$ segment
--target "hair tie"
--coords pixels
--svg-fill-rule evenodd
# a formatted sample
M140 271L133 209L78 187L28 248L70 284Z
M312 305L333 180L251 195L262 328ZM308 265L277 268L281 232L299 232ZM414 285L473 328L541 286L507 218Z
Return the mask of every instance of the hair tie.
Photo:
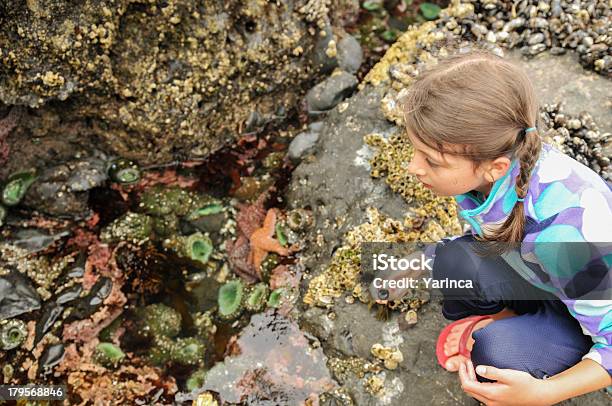
M527 133L532 131L536 131L536 128L535 127L531 127L529 128L528 128L524 130L526 134Z
M524 199L526 198L517 198L517 201L520 202L524 202Z

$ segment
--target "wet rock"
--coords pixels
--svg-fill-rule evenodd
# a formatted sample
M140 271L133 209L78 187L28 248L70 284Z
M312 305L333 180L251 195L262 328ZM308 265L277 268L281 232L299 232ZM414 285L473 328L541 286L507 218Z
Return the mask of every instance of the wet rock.
M88 201L88 191L105 183L107 179L106 162L99 158L93 158L82 160L74 160L48 168L43 170L38 180L29 188L24 200L25 205L54 216L68 216L78 218L84 218L88 216L90 211L87 205Z
M313 66L319 69L321 73L329 73L338 66L338 60L336 52L335 36L333 34L332 27L328 22L322 30L317 34L319 38L316 43L313 55Z
M42 251L57 241L71 234L69 233L71 232L65 231L50 235L46 231L35 229L19 229L14 235L14 239L10 242L17 247L25 250L31 253Z
M293 160L297 160L301 159L304 155L313 149L320 135L316 132L311 132L307 131L299 134L292 140L289 146L288 150L288 154L289 158Z
M334 328L334 322L328 318L326 313L323 309L315 308L310 308L304 312L300 319L300 327L324 341L328 340Z
M349 96L357 86L358 82L355 76L345 72L341 72L338 74L333 75L317 85L308 92L306 98L308 105L308 112L313 113L328 110L332 108L345 98Z
M338 64L341 69L349 73L353 74L357 72L363 61L363 52L360 43L352 35L347 35L337 44L337 52Z
M6 275L0 277L0 320L8 319L40 308L41 304L40 297L31 284L29 280L17 272L13 271Z

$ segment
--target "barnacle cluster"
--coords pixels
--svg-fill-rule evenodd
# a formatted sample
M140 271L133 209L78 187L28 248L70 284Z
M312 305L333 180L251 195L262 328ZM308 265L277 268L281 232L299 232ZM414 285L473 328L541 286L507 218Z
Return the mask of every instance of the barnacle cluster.
M51 297L53 291L60 291L66 286L58 286L55 282L70 263L74 261L73 257L69 255L55 259L51 259L46 256L35 256L31 254L25 249L10 243L0 243L0 276L8 273L11 267L15 269L20 273L26 275L31 281L35 283L35 289L42 299L46 300ZM5 268L4 264L9 265Z
M340 297L344 291L352 291L353 295L364 301L364 291L359 283L361 243L370 242L393 242L436 241L448 235L460 234L461 226L456 216L456 207L452 201L448 202L446 206L441 202L431 202L425 201L421 207L413 208L403 221L384 216L374 208L367 208L368 222L360 225L348 232L345 238L345 244L336 250L330 264L325 271L311 280L307 291L303 299L304 303L325 307L332 305L335 298ZM418 292L414 292L417 296L408 295L401 299L400 303L390 302L391 309L397 307L401 310L416 309L429 299ZM424 224L428 218L429 222Z
M407 138L397 134L393 135L387 139L378 134L367 134L364 139L367 145L379 149L370 162L371 168L371 176L375 178L385 177L385 181L393 191L401 195L409 204L413 203L411 210L411 216L404 222L406 227L422 231L419 239L425 241L437 241L449 233L452 235L461 233L461 226L458 220L458 211L454 200L449 197L440 197L424 187L415 177L407 172L406 167L412 157L413 149Z
M379 372L382 370L381 366L375 363L369 362L365 359L360 357L345 357L347 358L330 357L327 363L327 365L334 375L341 381L347 380L353 375L360 379L364 378L366 374Z
M5 64L0 67L1 98L3 103L39 107L48 101L75 97L72 104L58 106L64 116L91 120L93 129L113 152L148 165L171 161L183 153L204 156L220 147L243 129L243 124L256 107L265 119L274 114L277 107L291 107L300 97L298 89L316 77L318 71L309 63L317 38L316 34L326 23L328 10L337 6L328 0L312 0L297 3L278 1L248 1L196 2L188 0L133 2L129 0L96 1L88 0L67 5L60 1L43 2L29 1L3 5L3 29L0 35L0 53Z
M378 359L382 360L384 364L385 368L393 370L397 368L399 364L404 360L403 355L398 348L386 347L379 343L375 343L371 348L371 353Z
M151 217L141 213L128 212L108 225L101 231L100 236L101 241L105 243L116 243L120 241L128 241L137 244L144 242L150 238L153 228L153 220Z
M451 198L436 196L407 173L405 166L412 156L412 147L405 138L396 134L387 139L378 134L370 134L364 137L366 144L378 150L370 161L372 178L384 177L391 190L401 195L411 206L403 221L385 217L373 208L368 208L368 222L358 226L345 236L345 244L335 252L330 264L323 273L312 279L303 300L307 304L322 306L328 306L346 290L352 290L354 295L364 301L364 292L358 282L360 271L360 243L365 242L412 242L416 241L435 242L449 235L461 234L462 228L457 216L457 205ZM391 308L416 309L429 298L408 295L401 300L402 304L390 301Z

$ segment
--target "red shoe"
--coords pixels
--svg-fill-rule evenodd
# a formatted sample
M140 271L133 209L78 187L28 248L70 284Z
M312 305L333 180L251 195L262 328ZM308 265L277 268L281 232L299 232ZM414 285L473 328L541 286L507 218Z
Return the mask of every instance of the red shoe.
M446 326L441 332L437 340L436 347L436 353L439 364L446 370L446 363L451 356L462 355L469 359L471 358L470 352L466 347L468 339L477 323L484 319L492 318L488 315L478 315L476 316L470 316L466 318L454 321L454 322ZM450 333L452 328L458 324L466 323L469 320L459 340L458 351L447 356L444 352L444 345L448 336Z

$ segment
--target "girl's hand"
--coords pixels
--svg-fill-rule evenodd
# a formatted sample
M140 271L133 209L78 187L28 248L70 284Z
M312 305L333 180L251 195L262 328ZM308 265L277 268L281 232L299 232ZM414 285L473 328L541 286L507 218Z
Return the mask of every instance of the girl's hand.
M510 369L500 369L490 366L478 366L478 375L498 382L477 382L476 375L472 362L469 360L459 366L459 376L463 390L469 395L488 406L501 406L512 405L533 406L550 405L554 403L546 390L548 388L545 380L535 378L526 372Z

